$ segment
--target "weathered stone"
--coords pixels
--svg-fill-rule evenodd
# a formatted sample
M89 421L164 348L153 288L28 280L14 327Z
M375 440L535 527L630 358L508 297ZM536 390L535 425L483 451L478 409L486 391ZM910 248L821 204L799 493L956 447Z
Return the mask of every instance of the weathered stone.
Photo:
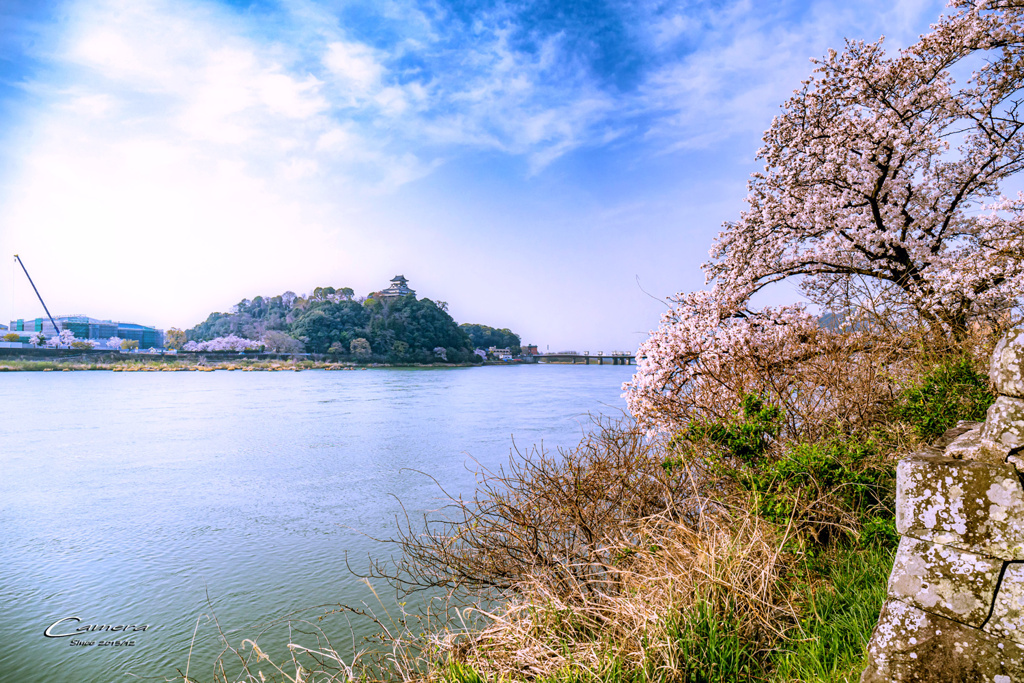
M1024 398L1024 330L1014 330L996 344L990 367L990 378L999 394L1020 398Z
M985 423L981 431L981 441L983 450L995 453L1001 453L1004 459L1010 452L1024 447L1024 399L1001 396L988 409Z
M1024 560L1024 490L1014 468L1005 464L995 464L917 453L899 462L897 466L896 523L899 534L1007 560Z
M994 635L1016 641L1024 644L1024 564L1018 563L1009 563L1006 567L996 595L991 617L985 625L984 630Z
M959 420L955 426L950 428L937 440L932 445L940 449L945 449L962 435L968 432L981 427L982 422L975 421Z
M991 450L984 449L981 440L981 429L980 424L977 428L967 431L956 437L945 449L943 455L956 459L976 460L998 464L1002 463L1006 457L997 454L993 454Z
M890 600L885 603L868 647L868 665L861 678L861 683L1010 683L1024 681L1024 645L990 635L981 630L968 627L943 617L927 613L897 600Z
M967 625L980 628L989 616L1003 564L1002 560L941 545L937 545L905 536L900 543L889 582L889 597L901 600L928 612L946 617Z

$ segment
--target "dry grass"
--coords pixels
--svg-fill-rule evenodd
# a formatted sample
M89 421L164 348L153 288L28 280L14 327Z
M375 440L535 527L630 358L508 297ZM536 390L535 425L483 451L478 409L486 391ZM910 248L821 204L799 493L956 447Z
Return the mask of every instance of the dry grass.
M716 614L728 613L730 632L721 635L743 641L753 654L767 652L797 616L781 579L787 567L781 550L785 537L755 517L721 512L704 516L697 525L650 519L647 548L619 547L627 561L619 570L617 591L595 592L582 584L555 592L548 583L524 577L514 596L497 611L469 608L483 625L468 631L451 629L431 635L428 651L439 671L452 664L469 667L488 680L528 680L553 678L570 669L583 672L597 680L611 661L626 670L645 673L644 678L663 681L686 680L688 675L708 665L680 646L680 620L702 608Z

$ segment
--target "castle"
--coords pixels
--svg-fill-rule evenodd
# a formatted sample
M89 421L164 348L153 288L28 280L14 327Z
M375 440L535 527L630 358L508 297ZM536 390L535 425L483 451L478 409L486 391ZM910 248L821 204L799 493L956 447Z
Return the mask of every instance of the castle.
M391 281L391 285L387 288L375 294L380 298L393 298L411 295L415 296L415 291L408 287L408 280L402 275L396 275Z

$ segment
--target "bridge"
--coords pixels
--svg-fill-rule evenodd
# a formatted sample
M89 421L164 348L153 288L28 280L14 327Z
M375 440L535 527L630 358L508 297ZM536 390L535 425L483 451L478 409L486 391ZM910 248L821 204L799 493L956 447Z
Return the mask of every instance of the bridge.
M542 363L583 364L588 365L592 364L631 365L635 364L635 354L623 352L616 352L606 355L602 352L592 355L588 352L580 353L575 352L544 353L533 357L533 362Z

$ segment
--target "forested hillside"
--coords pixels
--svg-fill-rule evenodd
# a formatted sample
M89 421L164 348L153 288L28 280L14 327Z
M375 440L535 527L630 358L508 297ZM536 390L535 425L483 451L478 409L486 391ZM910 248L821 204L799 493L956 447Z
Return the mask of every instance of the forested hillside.
M208 342L233 336L251 341L253 348L261 346L270 351L326 353L354 359L393 362L475 362L478 358L472 350L490 346L509 347L515 352L519 352L519 337L507 329L497 329L482 325L458 325L447 312L447 304L411 295L395 298L355 298L352 288L317 287L311 294L301 296L289 291L277 296L243 299L229 312L214 312L203 322L185 332L188 342Z

